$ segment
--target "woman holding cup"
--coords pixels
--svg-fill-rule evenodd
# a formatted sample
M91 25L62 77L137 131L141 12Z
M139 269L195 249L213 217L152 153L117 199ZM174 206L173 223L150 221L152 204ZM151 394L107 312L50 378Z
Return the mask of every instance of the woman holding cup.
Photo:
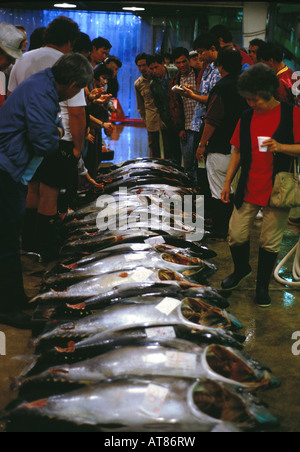
M237 126L231 141L234 148L222 195L222 201L228 204L231 184L240 166L241 174L235 198L235 208L230 222L229 233L229 243L234 265L234 272L222 282L222 288L226 290L235 289L243 279L251 275L252 271L250 264L250 229L259 210L263 207L263 222L260 240L256 294L256 304L261 307L267 307L271 305L271 300L269 294L269 284L280 249L290 210L270 208L269 201L272 193L275 176L280 172L285 171L289 172L293 167L293 159L300 156L300 137L300 109L290 104L278 102L275 97L279 85L279 81L272 69L260 63L251 67L239 77L238 86L238 91L247 101L251 109L244 112Z

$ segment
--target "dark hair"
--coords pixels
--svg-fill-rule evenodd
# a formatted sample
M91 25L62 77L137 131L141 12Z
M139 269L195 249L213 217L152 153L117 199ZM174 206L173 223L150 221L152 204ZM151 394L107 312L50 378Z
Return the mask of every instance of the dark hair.
M163 65L164 63L164 61L161 55L157 54L153 55L148 55L147 60L147 65L150 66L150 64L155 63L159 63L157 64Z
M29 51L32 50L40 48L44 46L44 38L46 27L39 27L35 29L30 36L30 40Z
M215 63L216 66L222 66L224 70L230 74L234 75L238 75L241 73L242 67L242 57L239 51L235 47L231 46L225 46L225 47L221 49L218 53L218 55L217 59Z
M58 84L64 85L68 85L76 81L76 87L83 88L87 85L93 81L93 71L91 66L89 62L86 57L81 54L77 53L69 53L64 55L53 65L51 69L55 79Z
M273 43L269 42L270 43L265 43L259 47L258 51L257 52L257 57L258 61L262 60L266 61L270 61L272 57L276 62L280 63L283 59L283 48L278 44Z
M218 51L220 47L219 41L214 34L213 34L209 32L205 32L202 34L197 38L195 40L193 44L193 49L195 50L200 49L204 49L208 50L212 48L213 45L216 49Z
M92 46L93 46L97 49L101 48L110 49L112 46L110 42L106 39L102 37L97 37L99 38L95 38L92 42Z
M92 43L90 38L88 34L81 32L80 32L74 44L73 51L74 52L82 53L80 52L85 51L91 52L92 50Z
M105 59L104 63L107 64L111 63L111 62L115 63L120 69L122 67L122 63L118 57L111 55L110 55Z
M266 65L262 63L257 63L249 68L241 74L238 80L237 88L239 92L242 97L246 97L250 94L251 95L258 95L268 102L275 95L279 87L279 80L273 69Z
M182 56L185 56L188 60L189 58L189 52L186 48L180 47L178 47L173 51L172 56L173 61L174 61Z
M251 40L249 44L249 48L251 46L257 46L259 47L265 44L265 41L264 41L260 39L256 38L252 40Z
M146 61L149 55L144 52L143 52L139 54L138 54L135 59L135 62L137 65L138 61L145 59Z
M172 61L172 55L170 53L166 52L163 54L163 58L171 59L169 60Z
M46 45L51 44L58 46L62 46L70 41L74 43L80 33L78 24L71 19L65 16L59 16L51 22L48 26L45 31L44 40Z
M96 68L94 71L94 78L98 80L100 76L106 75L110 78L113 78L113 72L109 67L108 69L104 63L103 63L96 67Z
M15 25L16 28L22 31L26 32L26 27L22 25Z
M223 39L224 43L231 43L233 39L232 33L231 32L228 28L228 27L222 24L218 24L220 25L215 25L215 26L211 28L210 32L215 35L218 40L221 38Z

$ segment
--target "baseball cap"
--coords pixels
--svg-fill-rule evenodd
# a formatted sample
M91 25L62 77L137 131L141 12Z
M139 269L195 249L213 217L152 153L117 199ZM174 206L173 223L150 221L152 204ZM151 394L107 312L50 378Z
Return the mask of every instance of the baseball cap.
M24 40L24 34L13 25L5 22L1 22L0 25L0 48L6 52L7 54L16 59L22 59L23 56L21 48Z

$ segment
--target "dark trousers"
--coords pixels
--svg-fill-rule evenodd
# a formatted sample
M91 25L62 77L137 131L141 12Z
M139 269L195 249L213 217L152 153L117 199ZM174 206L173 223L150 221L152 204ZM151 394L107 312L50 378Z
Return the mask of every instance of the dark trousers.
M163 143L164 147L164 158L168 160L173 160L179 166L181 166L182 160L182 156L181 152L180 141L177 130L173 127L169 127L167 128L162 130Z
M19 310L26 297L24 290L22 272L20 250L20 239L22 222L25 215L27 188L23 184L14 182L8 173L0 170L0 313L12 312Z
M27 188L22 183L17 183L11 178L9 174L1 170L0 171L0 261L6 259L7 257L20 255L20 238L22 221L25 215Z
M178 133L175 128L169 127L161 130L162 134L162 138L164 150L164 159L169 160L173 160L179 166L181 166L182 157L181 153L180 142L179 138ZM148 132L148 142L150 150L150 156L154 158L162 158L162 155L160 143L160 132L159 131L155 132Z
M149 132L148 130L148 143L150 151L150 157L153 158L161 158L160 140L160 136L159 131L153 132Z

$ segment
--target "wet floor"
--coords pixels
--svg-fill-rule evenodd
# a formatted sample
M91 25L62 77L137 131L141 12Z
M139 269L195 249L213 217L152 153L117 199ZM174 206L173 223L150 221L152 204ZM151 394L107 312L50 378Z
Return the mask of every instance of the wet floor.
M291 289L283 286L273 279L271 283L270 290L273 305L268 309L259 308L254 304L259 234L262 221L257 221L252 233L252 252L251 263L253 270L253 274L248 280L244 281L240 288L233 292L229 299L231 312L242 322L246 338L245 350L251 357L255 358L270 368L282 383L280 388L263 394L262 398L269 406L272 413L278 417L281 425L276 431L291 432L300 432L300 395L298 390L300 382L300 356L293 355L292 347L295 342L292 338L293 333L299 331L300 339L300 289ZM220 281L231 272L231 259L227 244L218 243L208 240L207 244L218 253L218 257L213 260L217 265L219 270L210 281L214 287L219 288ZM279 259L281 261L299 240L299 229L290 226L286 231ZM283 271L285 278L290 279L292 274L292 260Z
M138 123L133 125L127 126L129 125L122 124L115 126L113 133L111 137L106 137L105 133L103 138L107 148L115 151L114 163L118 163L133 159L147 156L149 154L148 147L147 131L143 125Z
M300 432L300 395L299 391L300 381L300 357L293 354L298 349L292 351L292 347L296 340L292 340L292 335L298 331L300 336L300 289L290 289L272 280L271 287L272 307L267 309L257 308L254 303L256 273L261 221L257 220L252 231L252 252L251 263L253 270L253 276L243 283L241 287L230 295L230 312L242 322L244 327L243 333L246 337L245 350L250 356L257 359L270 368L283 385L278 389L266 392L259 396L269 405L272 413L280 419L280 426L275 431L286 432ZM29 331L22 331L0 325L0 331L6 334L6 356L1 356L1 345L0 349L0 411L18 394L9 391L11 379L19 375L25 365L24 361L11 359L16 356L29 355L34 351L29 343L31 335ZM110 147L116 151L116 162L147 155L147 135L145 129L138 127L126 127L122 126L109 141ZM218 266L218 271L210 281L212 286L220 289L220 283L231 271L231 259L229 249L226 242L217 242L207 239L207 245L216 251L218 256L211 261ZM41 280L39 273L53 267L53 263L47 266L37 263L26 257L23 260L26 292L31 297L38 293ZM279 259L283 258L298 241L300 231L295 227L289 226L286 231L282 248ZM284 277L291 278L291 262L283 270ZM3 431L3 424L0 423L0 431Z

